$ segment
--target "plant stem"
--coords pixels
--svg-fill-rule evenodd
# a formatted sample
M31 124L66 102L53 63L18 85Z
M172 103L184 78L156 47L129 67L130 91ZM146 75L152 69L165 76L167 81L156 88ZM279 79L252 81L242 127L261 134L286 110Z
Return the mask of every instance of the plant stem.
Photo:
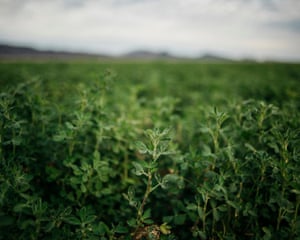
M14 141L13 143L13 156L17 155L16 154L16 145ZM16 135L14 128L13 131L13 139L15 139Z
M151 169L148 169L148 178L146 190L141 204L138 210L138 222L140 225L142 216L143 215L144 207L149 196L152 190L152 176Z
M208 194L205 195L205 200L203 210L202 225L202 230L205 234L206 220L206 213L208 201L209 199Z
M276 230L278 231L280 227L281 221L284 214L284 210L280 205L279 210L277 220ZM285 198L284 197L285 191L285 186L283 186L281 193L281 199Z
M73 139L69 144L69 150L68 148L69 152L68 150L69 156L73 156L72 155L74 149L75 143Z
M292 222L291 233L290 239L292 239L296 234L296 225L298 214L300 203L300 198L298 195L297 197L297 201L295 210L294 215Z
M129 162L128 158L128 154L125 150L124 156L124 160L123 167L124 165L123 169L124 167L123 175L123 179L125 182L128 178L128 166Z

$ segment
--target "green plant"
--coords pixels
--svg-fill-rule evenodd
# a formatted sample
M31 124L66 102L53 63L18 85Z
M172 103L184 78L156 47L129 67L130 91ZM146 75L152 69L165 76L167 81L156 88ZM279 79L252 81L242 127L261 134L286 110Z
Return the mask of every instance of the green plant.
M161 231L164 234L170 234L169 226L165 223L159 226L151 218L151 208L145 208L151 193L155 191L159 187L165 189L175 185L180 187L182 183L180 177L174 174L166 174L162 179L158 172L158 161L161 156L169 155L176 153L169 146L171 139L169 136L169 129L161 130L157 129L151 130L150 129L145 131L148 141L147 143L137 142L137 147L140 153L147 154L148 158L137 162L133 162L134 170L135 175L146 178L145 179L146 188L141 201L137 201L133 187L129 188L128 193L125 197L129 202L129 204L135 208L137 212L136 218L128 221L129 226L134 227L133 235L134 239L140 239L144 237L148 239L159 239Z

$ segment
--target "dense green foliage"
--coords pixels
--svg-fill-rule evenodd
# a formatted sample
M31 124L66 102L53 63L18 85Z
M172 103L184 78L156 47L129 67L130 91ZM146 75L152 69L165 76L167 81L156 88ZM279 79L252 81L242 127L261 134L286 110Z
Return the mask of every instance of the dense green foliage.
M0 69L0 239L220 239L300 239L300 219L299 215L300 193L300 65L282 64L227 63L221 64L175 63L1 63Z

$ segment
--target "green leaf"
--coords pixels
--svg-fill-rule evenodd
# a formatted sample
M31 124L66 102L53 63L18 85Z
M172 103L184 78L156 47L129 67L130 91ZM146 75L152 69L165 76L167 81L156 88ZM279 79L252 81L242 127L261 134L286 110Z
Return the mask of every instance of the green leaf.
M164 189L170 189L177 190L183 188L183 179L179 176L175 174L168 174L163 177L161 187Z
M187 209L192 211L196 211L198 207L196 204L192 203L187 205Z
M20 228L23 230L30 228L30 226L35 226L35 222L33 220L29 219L27 220L25 220L20 223Z
M137 225L136 219L133 218L127 221L127 222L130 227L136 227Z
M252 152L256 153L258 151L249 143L245 143L245 147L252 151Z
M160 231L165 235L167 235L171 233L171 228L168 224L167 226L167 223L162 223L164 224L160 225Z
M147 147L143 142L139 141L136 142L136 147L141 154L145 154L149 151Z
M151 209L149 208L147 209L146 209L143 215L143 219L146 219L151 217Z
M165 136L169 134L171 130L170 128L165 128L160 134L161 136ZM169 137L168 140L170 139Z
M53 141L57 142L61 142L67 139L67 137L66 133L62 131L63 132L60 132L57 134L53 136Z
M198 210L198 216L202 219L204 219L205 215L202 208L199 207L197 210Z
M235 209L239 209L239 204L229 200L227 200L226 203Z
M70 216L65 218L64 217L64 221L72 225L81 225L81 221L79 220L80 219L74 216Z
M94 151L93 154L93 158L95 161L99 161L100 159L100 152L98 151Z
M65 124L67 128L68 129L73 130L77 128L70 122L66 122Z
M144 170L141 164L137 162L134 162L132 163L135 168L135 169L134 173L138 176L145 175L147 175Z
M48 205L47 207L47 203L42 201L43 200L39 198L37 201L32 204L32 212L34 216L35 214L35 216L44 214L46 212Z
M45 232L49 233L50 232L55 228L55 221L50 221L45 227Z
M81 176L82 174L82 170L77 166L71 163L70 164L69 162L68 167L71 167L75 176Z
M85 161L84 160L81 164L81 169L85 171L85 172L89 170L90 168L91 170L91 166Z
M219 212L217 208L214 208L212 209L213 213L213 217L215 221L219 221L220 217Z
M28 210L29 208L28 204L24 203L20 203L16 205L15 205L13 209L13 211L19 213L20 212L24 212L25 208L26 209Z
M70 183L75 187L77 185L81 183L81 179L77 177L71 177L70 179Z
M219 211L224 212L226 212L228 210L228 206L226 204L222 204L224 205L221 205L217 207Z
M180 215L175 215L174 218L174 223L177 225L183 225L185 223L186 219L186 214L178 214Z
M80 187L80 188L83 193L87 192L87 188L86 188L85 184L81 184Z
M295 195L300 195L300 190L296 189L292 189L291 192L297 194Z
M108 226L104 223L103 222L99 222L99 224L94 226L94 231L100 235L104 235L105 234L110 232L108 231L110 231Z
M264 227L262 229L265 234L263 237L263 240L268 240L272 239L272 234L270 230L268 229L270 228Z
M129 186L128 191L127 189L128 197L129 199L133 199L135 196L135 187L133 186Z
M92 223L96 218L95 214L94 216L94 211L89 207L83 207L79 210L78 215L80 217L81 223L88 224L88 223Z
M166 223L170 223L173 219L175 217L171 216L167 216L163 217L163 222Z
M124 234L128 233L128 228L120 224L118 224L114 229L114 231L115 233Z
M96 216L94 215L89 215L87 216L86 216L83 222L86 224L88 224L94 222L96 220Z
M149 225L154 223L154 221L152 219L148 218L147 219L143 219L143 221L144 223Z
M207 239L205 232L198 230L197 233L198 236L203 240Z

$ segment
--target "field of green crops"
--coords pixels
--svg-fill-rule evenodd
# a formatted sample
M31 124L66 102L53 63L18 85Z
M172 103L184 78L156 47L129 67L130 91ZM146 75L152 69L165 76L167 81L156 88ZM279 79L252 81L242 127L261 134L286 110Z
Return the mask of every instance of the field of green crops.
M103 63L95 62L1 63L0 65L0 239L95 239L108 240L119 239L148 240L221 239L227 240L254 239L287 239L294 240L300 238L300 64L240 63L147 62L141 63L117 62Z

